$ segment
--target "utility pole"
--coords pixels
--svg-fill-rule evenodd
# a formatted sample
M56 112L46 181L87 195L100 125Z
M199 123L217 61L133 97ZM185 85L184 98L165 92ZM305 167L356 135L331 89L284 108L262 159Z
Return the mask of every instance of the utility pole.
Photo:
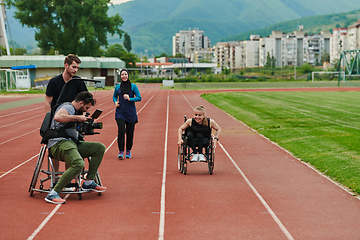
M145 50L146 54L146 72L147 78L146 79L146 83L148 83L148 50Z
M296 43L295 45L296 41L296 38L294 38L294 42L293 57L294 71L294 79L296 79L296 54L295 56L296 50Z
M2 37L5 39L1 39L1 44L4 44L6 48L7 54L8 56L12 55L10 53L9 43L8 42L6 29L5 24L5 17L6 19L5 11L5 7L4 0L0 0L1 7L0 10L0 19L1 29Z

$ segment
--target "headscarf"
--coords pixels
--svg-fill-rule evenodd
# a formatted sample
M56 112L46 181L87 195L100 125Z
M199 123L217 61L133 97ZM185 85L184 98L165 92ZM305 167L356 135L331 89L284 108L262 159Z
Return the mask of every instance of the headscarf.
M124 70L125 71L128 73L128 80L126 81L121 80L120 88L121 92L124 96L124 94L129 94L131 90L131 83L129 78L130 76L129 71L126 69L122 69L120 72L120 77L121 79L121 74Z

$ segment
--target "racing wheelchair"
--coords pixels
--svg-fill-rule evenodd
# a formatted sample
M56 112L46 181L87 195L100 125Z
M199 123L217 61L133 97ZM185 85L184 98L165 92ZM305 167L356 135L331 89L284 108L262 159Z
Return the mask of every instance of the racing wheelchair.
M185 129L182 134L182 138L183 142L178 148L178 170L185 175L186 175L188 164L195 162L199 162L199 161L193 161L192 158L191 149L189 145L187 143L188 138L187 135L188 129ZM210 139L206 138L204 138L205 157L205 161L200 161L208 164L208 172L211 176L212 174L214 169L215 153L214 144L213 144L215 140L213 136L212 135ZM197 139L195 139L195 143L197 147ZM186 122L187 118L188 117L184 116Z

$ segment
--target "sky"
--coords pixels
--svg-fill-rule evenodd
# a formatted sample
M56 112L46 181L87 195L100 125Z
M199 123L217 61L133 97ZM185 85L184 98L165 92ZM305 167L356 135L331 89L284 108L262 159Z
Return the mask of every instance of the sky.
M120 4L126 2L131 1L133 0L111 0L111 3L116 4Z

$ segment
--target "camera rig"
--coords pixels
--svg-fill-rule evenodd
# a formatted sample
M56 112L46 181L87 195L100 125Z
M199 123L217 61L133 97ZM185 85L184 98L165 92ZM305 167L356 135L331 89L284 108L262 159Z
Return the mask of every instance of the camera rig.
M99 134L98 132L94 132L94 129L102 129L103 125L102 122L100 122L94 123L94 120L98 118L103 111L98 109L91 115L91 119L87 120L88 121L82 122L77 124L77 130L80 134L87 135ZM86 116L89 116L90 114L91 113L86 113Z

